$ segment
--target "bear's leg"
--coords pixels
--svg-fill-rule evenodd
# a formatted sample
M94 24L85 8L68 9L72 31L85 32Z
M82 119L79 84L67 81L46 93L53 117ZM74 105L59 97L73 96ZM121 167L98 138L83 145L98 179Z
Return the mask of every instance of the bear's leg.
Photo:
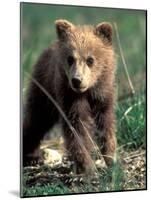
M40 153L39 149L40 141L43 137L44 135L56 122L58 118L58 113L56 109L46 95L33 83L31 83L31 84L27 98L27 102L25 106L24 116L23 127L23 135L22 139L23 149L23 166L33 163L39 162L40 158Z
M84 100L79 100L73 103L73 104L66 115L71 125L74 129L75 130L71 130L67 124L63 119L63 126L64 136L66 148L69 154L71 159L73 160L75 164L75 168L77 173L80 173L84 171L91 171L94 166L93 162L91 158L91 149L92 144L90 138L92 135L93 130L92 129L92 124L93 124L88 103Z
M75 167L75 169L77 173L81 173L85 171L90 171L93 166L92 160L91 157L91 148L89 142L85 141L88 139L86 135L84 137L85 131L81 125L82 124L75 123L77 124L73 124L71 121L72 126L76 128L74 128L75 131L70 130L64 122L64 136L66 148L70 159L74 161Z
M97 115L96 122L97 126L96 135L97 142L99 146L101 152L107 165L108 166L112 166L113 162L117 161L116 160L116 140L114 126L114 117L112 109L107 111L102 113L103 112L98 113Z

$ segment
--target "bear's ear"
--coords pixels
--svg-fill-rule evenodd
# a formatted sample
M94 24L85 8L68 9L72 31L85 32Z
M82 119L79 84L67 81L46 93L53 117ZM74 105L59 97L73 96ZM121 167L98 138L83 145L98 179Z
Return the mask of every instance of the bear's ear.
M100 37L104 38L107 42L111 44L112 42L112 25L110 23L105 22L98 24L95 28L95 34Z
M71 32L74 28L74 25L68 21L66 20L58 19L60 20L57 20L55 21L56 29L57 34L59 39L63 40L66 39Z

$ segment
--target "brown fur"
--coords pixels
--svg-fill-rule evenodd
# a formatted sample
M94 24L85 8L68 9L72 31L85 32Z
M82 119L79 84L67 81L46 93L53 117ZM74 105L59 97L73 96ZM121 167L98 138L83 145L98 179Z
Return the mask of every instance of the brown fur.
M53 97L64 112L71 124L77 132L80 139L87 152L91 154L92 145L88 137L87 132L94 139L95 139L103 155L107 165L111 165L115 155L116 143L114 127L114 113L113 109L114 101L114 70L115 66L114 51L112 47L112 29L110 24L106 23L101 23L95 27L89 26L76 26L65 20L56 20L56 28L59 40L49 48L45 50L34 67L33 76L49 93ZM35 153L45 133L56 123L61 119L66 146L72 159L77 163L78 169L86 169L90 164L85 151L56 108L47 96L31 81L26 101L24 122L23 141L23 163L25 166L28 160L40 158ZM77 74L81 82L79 88L73 88L72 80ZM75 59L71 66L67 63L68 56L72 55ZM93 63L91 67L86 63L89 56L93 58ZM85 124L85 128L81 124Z

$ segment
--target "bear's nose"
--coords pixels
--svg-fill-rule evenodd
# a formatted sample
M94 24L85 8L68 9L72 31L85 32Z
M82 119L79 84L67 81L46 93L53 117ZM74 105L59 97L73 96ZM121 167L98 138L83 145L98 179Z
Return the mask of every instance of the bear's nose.
M79 87L81 83L81 79L78 77L74 78L72 78L72 84L74 88L79 88Z

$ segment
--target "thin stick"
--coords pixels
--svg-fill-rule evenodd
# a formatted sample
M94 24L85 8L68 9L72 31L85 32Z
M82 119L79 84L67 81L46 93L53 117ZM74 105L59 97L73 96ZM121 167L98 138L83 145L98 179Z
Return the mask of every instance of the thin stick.
M121 44L119 35L118 30L117 24L115 22L113 23L114 25L115 31L118 45L119 47L120 52L123 64L126 74L128 81L131 91L132 94L136 93L135 92L132 82L129 75L127 66L124 56Z
M141 153L129 156L123 159L126 160L131 159L137 157L138 157L145 154L145 152Z

